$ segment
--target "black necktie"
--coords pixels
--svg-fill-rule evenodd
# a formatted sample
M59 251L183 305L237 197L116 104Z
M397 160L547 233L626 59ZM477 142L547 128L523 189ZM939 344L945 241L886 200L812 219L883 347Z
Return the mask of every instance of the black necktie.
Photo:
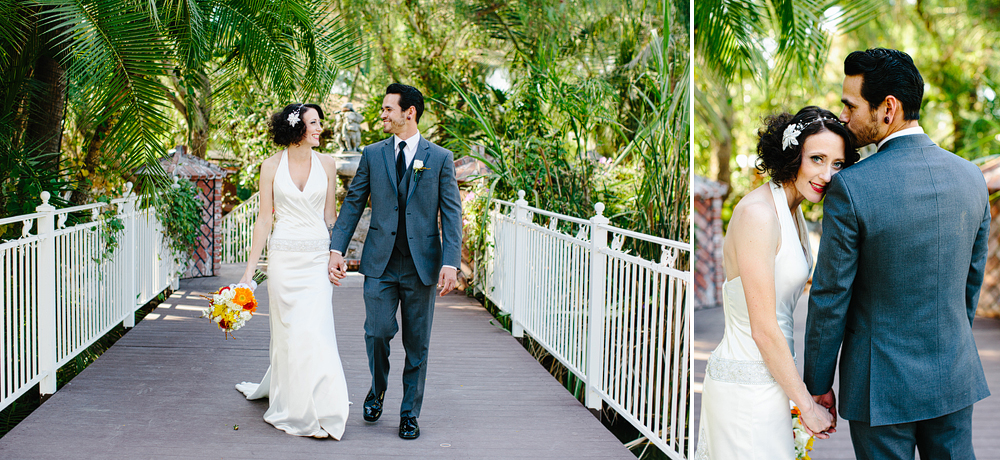
M397 184L401 183L405 170L405 156L404 151L406 144L405 140L398 143L398 154L396 160Z

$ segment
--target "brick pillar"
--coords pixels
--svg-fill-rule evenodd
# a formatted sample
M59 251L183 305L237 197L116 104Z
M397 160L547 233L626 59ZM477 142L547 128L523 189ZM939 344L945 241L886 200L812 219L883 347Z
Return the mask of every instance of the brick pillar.
M988 253L983 282L978 303L977 314L985 317L1000 318L1000 223L997 218L1000 213L1000 200L996 200L991 203L991 212L992 218L988 243Z
M221 226L222 220L223 196L224 176L215 178L214 194L213 203L212 203L214 215L212 233L211 237L213 242L212 247L211 269L212 275L218 274L221 267L221 254L222 240L221 242L222 232Z
M695 262L694 285L695 309L714 307L722 305L721 290L725 277L723 266L723 234L721 213L723 200L728 190L727 185L699 176L695 175L692 190L695 212Z

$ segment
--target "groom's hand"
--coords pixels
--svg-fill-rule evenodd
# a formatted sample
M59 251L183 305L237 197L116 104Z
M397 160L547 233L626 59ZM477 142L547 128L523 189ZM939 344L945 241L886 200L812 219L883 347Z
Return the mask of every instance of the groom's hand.
M816 403L826 408L830 411L833 419L831 428L831 432L835 431L837 420L836 399L832 387L826 394L820 395L813 395L813 398Z
M338 252L330 251L330 256L328 266L328 275L330 282L337 286L341 285L340 280L346 276L347 267L342 255Z
M445 295L452 291L456 287L457 281L457 270L453 267L445 266L441 268L437 287L441 289L439 296Z

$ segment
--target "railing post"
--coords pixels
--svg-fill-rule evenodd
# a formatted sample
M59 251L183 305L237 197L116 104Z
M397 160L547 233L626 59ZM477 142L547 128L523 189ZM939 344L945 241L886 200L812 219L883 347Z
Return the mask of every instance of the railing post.
M512 336L518 338L523 337L523 327L521 321L522 313L527 301L527 267L524 263L527 259L527 230L526 226L529 222L527 209L528 203L524 198L525 190L518 190L518 198L515 202L515 234L513 263L514 289L514 301L511 307L511 324Z
M135 198L131 193L133 186L132 182L126 182L125 187L125 200L121 205L119 212L124 224L123 244L125 251L123 255L126 269L123 300L127 311L123 323L124 328L131 328L135 326L135 313L138 296L136 278L142 273L136 262L135 249L136 245L135 204Z
M176 292L179 288L179 281L181 274L188 268L185 266L183 272L175 256L164 239L164 247L168 248L166 251L170 261L167 265L170 267L169 276L171 290ZM174 190L180 188L179 179L178 175L173 175L173 182L171 186ZM161 228L163 224L161 221Z
M44 214L37 219L37 233L39 237L37 256L37 288L39 373L44 376L40 383L40 395L46 395L54 394L56 390L56 310L55 299L56 289L55 242L53 235L54 229L54 215L55 207L48 203L50 196L49 192L43 191L40 195L42 204L36 207L35 211Z
M601 225L609 224L609 220L603 216L604 204L599 202L594 205L596 215L590 219L590 278L589 301L589 332L587 376L587 390L585 398L586 406L591 409L602 409L602 399L598 393L603 375L605 306L607 257L599 251L607 246L607 229Z

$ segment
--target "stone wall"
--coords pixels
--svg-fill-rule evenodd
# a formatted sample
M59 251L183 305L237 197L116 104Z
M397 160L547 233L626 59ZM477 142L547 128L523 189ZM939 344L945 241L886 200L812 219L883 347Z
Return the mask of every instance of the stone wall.
M694 203L695 234L694 297L695 309L708 308L722 306L721 290L725 277L722 262L723 230L721 214L723 200L729 188L724 184L696 175L693 183L692 192Z

